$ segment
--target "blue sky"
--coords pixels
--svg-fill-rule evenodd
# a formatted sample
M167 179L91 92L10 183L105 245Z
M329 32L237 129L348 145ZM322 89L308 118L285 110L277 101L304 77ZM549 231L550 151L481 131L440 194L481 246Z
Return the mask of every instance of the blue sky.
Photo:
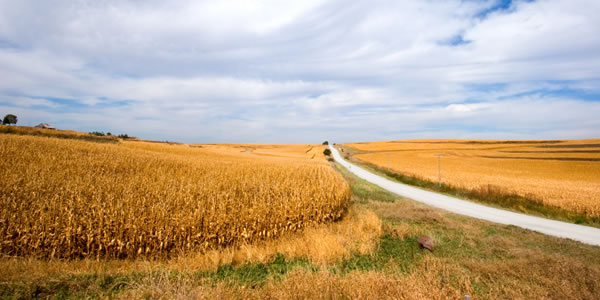
M425 138L567 139L600 138L600 51L600 1L542 1L320 1L189 1L18 1L0 0L0 115L16 113L20 125L34 125L43 122L65 129L124 133L145 138L196 143L234 142L243 143L316 143L326 140L341 142Z

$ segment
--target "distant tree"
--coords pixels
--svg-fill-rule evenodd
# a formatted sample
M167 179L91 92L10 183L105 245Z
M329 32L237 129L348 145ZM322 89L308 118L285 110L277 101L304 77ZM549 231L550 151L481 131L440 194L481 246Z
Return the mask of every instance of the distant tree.
M328 141L325 141L321 144L324 145L328 145L329 144Z
M17 124L18 119L16 115L11 114L7 114L4 118L3 120L3 124L9 125L12 124Z
M109 132L106 133L107 136L111 136L112 134Z
M98 136L102 136L106 135L102 132L96 131L92 132L89 132L90 135Z
M128 134L119 134L118 137L122 139L127 139L129 138Z
M331 150L329 149L325 149L323 152L324 155L329 156L331 155Z

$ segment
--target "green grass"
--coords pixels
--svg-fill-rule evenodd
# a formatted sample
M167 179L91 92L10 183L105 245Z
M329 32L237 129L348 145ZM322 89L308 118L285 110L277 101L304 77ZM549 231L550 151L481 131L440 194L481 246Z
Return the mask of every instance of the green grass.
M196 278L203 279L210 279L212 285L221 282L226 282L232 284L253 287L258 287L264 284L268 278L279 280L289 272L297 268L307 269L313 271L319 270L318 268L310 264L306 258L301 258L289 260L285 258L283 254L277 254L271 263L266 264L258 263L247 263L236 266L229 264L219 267L216 272L199 272L195 274Z
M79 298L102 297L113 296L142 279L145 274L139 273L131 273L126 275L113 275L95 274L73 275L67 276L63 278L56 278L51 280L32 282L4 282L0 283L0 298L5 299L21 299L44 298L64 299L71 298Z
M414 186L428 190L480 203L494 206L528 214L559 220L572 223L586 225L600 228L600 218L592 217L585 214L570 211L554 206L544 204L541 200L522 196L497 186L491 185L483 186L476 189L465 189L442 183L441 184L413 176L409 176L357 159L353 158L353 155L361 153L357 150L346 146L337 145L338 148L344 148L345 158L374 173L394 181Z
M265 264L259 263L247 263L236 266L229 264L221 266L215 271L209 271L187 272L166 270L150 272L136 272L119 275L91 274L71 275L60 278L53 278L45 281L27 282L0 282L0 298L26 299L33 298L45 298L49 297L61 299L70 298L90 298L114 296L128 288L148 282L163 280L178 281L191 281L198 286L203 285L214 286L219 283L224 282L232 286L244 286L250 288L260 288L268 279L280 280L288 273L293 270L299 268L315 272L320 268L310 264L306 258L288 260L281 254L277 254L270 263Z
M386 202L394 202L398 197L398 195L392 193L376 185L366 181L354 176L349 176L351 173L344 167L338 163L333 163L334 168L339 172L343 174L346 180L350 183L350 187L352 192L354 201L360 203L366 203L371 200L373 201Z
M417 246L417 237L413 236L408 238L401 239L394 237L389 233L385 233L380 240L377 251L371 254L354 254L350 257L342 261L338 267L340 271L344 274L355 271L389 271L395 273L410 273L416 270L417 263L426 253Z

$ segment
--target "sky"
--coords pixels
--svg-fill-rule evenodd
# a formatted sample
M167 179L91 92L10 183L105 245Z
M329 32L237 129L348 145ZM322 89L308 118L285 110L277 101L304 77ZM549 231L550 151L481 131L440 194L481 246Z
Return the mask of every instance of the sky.
M499 1L495 0L326 1L316 0L293 1L221 0L217 1L67 0L0 0L0 115L16 114L20 125L32 126L44 122L61 129L123 133L149 139L196 143L291 143L350 142L423 138L520 139L569 139L600 138L600 0Z

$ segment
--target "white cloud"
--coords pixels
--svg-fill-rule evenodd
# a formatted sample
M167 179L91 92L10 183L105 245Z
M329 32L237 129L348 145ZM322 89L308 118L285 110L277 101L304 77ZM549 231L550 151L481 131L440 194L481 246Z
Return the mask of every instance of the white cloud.
M6 103L11 104L14 106L23 107L25 108L37 106L39 107L58 108L60 105L56 103L49 101L45 99L37 99L25 97L4 97L3 99Z
M54 118L59 124L86 130L124 130L151 138L178 139L190 142L212 141L247 142L305 142L336 137L354 140L390 139L452 135L458 138L481 135L536 138L563 136L567 127L573 132L573 137L592 136L599 124L589 119L598 108L598 102L582 101L600 93L600 22L594 13L600 9L598 1L545 0L533 2L517 1L507 10L492 12L482 19L479 13L495 5L498 1L304 1L294 2L268 1L144 1L48 1L0 1L0 108L19 111L24 121L33 118ZM63 99L59 106L52 98Z
M476 104L451 104L446 107L447 110L451 112L462 113L464 113L475 112L475 111L490 107L489 105L485 104L478 103Z

